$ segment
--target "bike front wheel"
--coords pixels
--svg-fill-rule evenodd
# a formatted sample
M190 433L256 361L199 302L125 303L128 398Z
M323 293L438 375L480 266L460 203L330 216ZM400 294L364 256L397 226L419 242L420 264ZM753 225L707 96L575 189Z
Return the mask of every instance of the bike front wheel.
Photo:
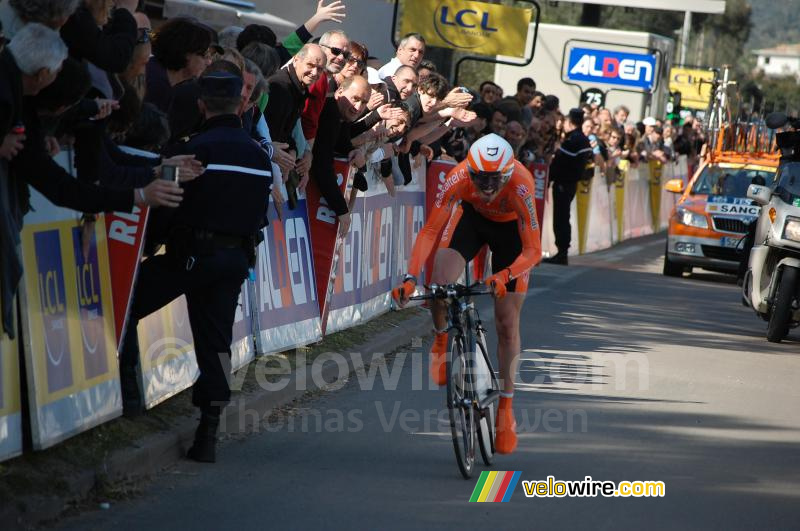
M497 404L495 400L479 413L477 428L478 432L477 434L481 455L486 466L492 466L495 449L495 428ZM485 391L490 392L499 390L499 384L496 376L493 372L489 361L485 338L484 334L478 330L475 335L475 350L476 372L479 380L483 377L489 381L490 387ZM483 375L479 373L483 370L487 373Z
M452 437L457 463L462 476L467 480L471 477L475 462L476 428L472 396L472 383L467 364L467 359L462 336L455 336L452 341L450 355L447 361L447 404L449 413Z

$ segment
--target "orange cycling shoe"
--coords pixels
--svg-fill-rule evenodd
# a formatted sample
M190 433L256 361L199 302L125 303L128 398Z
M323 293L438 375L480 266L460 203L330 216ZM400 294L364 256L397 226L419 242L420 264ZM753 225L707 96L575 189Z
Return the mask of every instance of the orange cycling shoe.
M431 377L437 385L441 386L446 385L447 381L446 362L446 355L448 336L446 332L436 334L431 350L431 358L430 371Z
M498 413L496 423L496 436L495 445L497 453L504 454L510 454L515 450L517 445L516 424L511 406L512 401L512 397L501 396L499 402Z

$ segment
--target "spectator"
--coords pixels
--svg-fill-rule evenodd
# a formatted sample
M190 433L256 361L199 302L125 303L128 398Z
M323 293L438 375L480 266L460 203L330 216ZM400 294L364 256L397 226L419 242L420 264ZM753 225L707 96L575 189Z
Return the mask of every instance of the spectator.
M61 36L68 47L70 56L79 60L87 60L98 69L120 74L130 63L133 52L138 40L136 20L133 15L137 5L137 0L118 0L112 13L109 9L116 4L107 0L84 0L70 17L61 29Z
M560 102L558 97L554 95L548 95L544 97L543 110L547 112L559 111Z
M646 138L652 131L654 127L658 125L656 119L648 115L642 122L644 127L643 131L639 131L643 134Z
M396 103L405 101L414 94L419 79L415 70L411 67L405 66L400 66L393 75L383 79L386 84L389 95L389 102Z
M139 116L133 124L125 133L124 145L155 153L160 152L162 147L166 144L170 137L169 123L166 115L160 111L152 103L143 103L141 107Z
M519 118L517 121L521 122L525 129L529 127L533 112L529 105L533 97L536 90L536 84L532 78L526 77L520 79L517 83L517 91L515 95L506 97L503 101L511 101L516 103L519 110ZM515 115L513 119L518 119Z
M432 61L428 60L422 60L419 64L417 71L420 79L425 77L432 73L437 73L437 69L435 65Z
M523 163L526 162L522 160L519 155L522 147L527 139L527 133L525 127L517 121L512 120L507 122L505 132L505 138L514 149L515 157Z
M213 39L207 29L186 18L173 18L164 23L152 36L152 48L153 56L148 63L146 71L146 86L145 101L152 103L163 112L168 113L172 102L175 86L198 77L211 62L209 51Z
M218 42L221 47L226 48L238 48L237 43L239 35L243 32L244 28L232 25L224 28L219 32L218 37L219 38Z
M136 91L137 96L139 100L143 100L145 95L146 85L145 76L146 68L152 52L151 40L151 26L149 18L144 13L135 13L134 16L137 22L137 38L131 59L128 65L120 75L120 79L125 82Z
M543 107L544 105L545 94L539 91L535 91L533 97L528 105L532 112L532 117L540 117L543 115L544 111Z
M370 90L366 79L360 76L354 76L344 80L337 89L333 97L327 99L319 120L319 128L326 133L314 143L311 171L311 177L319 188L320 192L339 219L339 234L345 234L349 231L350 215L347 204L338 185L333 166L335 152L346 154L351 163L356 167L363 167L366 162L364 150L352 148L349 124L358 118L369 99Z
M485 81L480 84L479 90L481 101L487 105L491 106L501 99L502 95L502 88L491 81Z
M78 6L80 0L8 0L0 3L0 21L7 39L12 39L23 26L29 23L38 23L58 31L66 22Z
M599 130L599 124L591 118L587 118L583 120L582 128L582 132L589 140L592 151L592 157L593 165L603 171L605 170L605 161L606 155L604 146L596 134ZM592 172L593 168L589 170Z
M663 129L657 125L652 127L649 133L645 135L639 147L640 157L644 160L654 160L665 164L671 157L671 150L664 145L663 136Z
M425 49L425 40L422 35L415 33L406 34L401 40L396 51L396 56L378 70L381 80L394 74L401 65L409 66L416 70L424 57Z
M349 39L343 31L337 30L325 32L320 39L319 44L326 56L326 74L320 76L314 84L309 87L307 99L301 117L303 132L311 147L317 134L317 127L319 116L327 98L336 90L337 84L334 76L344 68L350 58ZM309 158L311 152L310 147L308 153Z
M558 149L550 167L550 176L553 189L553 228L555 235L555 241L558 251L556 255L545 260L550 263L564 265L568 264L567 256L571 241L570 208L577 189L577 183L583 175L587 163L592 155L592 149L589 140L581 130L585 115L581 109L572 109L564 123L564 130L567 135L564 141Z
M315 83L324 72L327 57L321 47L315 44L306 44L293 58L291 63L280 70L268 79L268 84L270 88L270 95L265 114L266 119L273 142L278 142L288 144L293 156L297 153L296 143L292 136L292 131L303 110L308 94L308 88Z
M613 112L614 122L615 127L622 132L624 132L625 125L630 114L630 111L628 107L624 105L620 105L615 107Z
M272 47L266 44L258 42L252 42L245 47L241 52L244 58L251 60L258 65L264 78L268 78L274 74L280 67L280 57L277 51Z
M105 210L131 211L135 202L141 205L178 205L181 193L176 184L158 180L143 188L136 189L106 188L80 182L70 176L47 154L41 120L31 98L53 82L67 55L67 49L57 32L37 23L29 23L19 30L0 57L0 138L4 138L0 152L0 214L4 219L0 226L0 243L2 247L2 305L4 309L3 324L7 333L13 333L10 318L13 298L21 275L21 263L16 251L23 217L30 208L28 184L35 188L54 204L87 212L97 212ZM11 127L17 123L24 123L25 135L11 134Z
M507 115L498 109L494 109L491 119L489 123L489 130L487 131L504 137L505 133L506 125L508 121Z

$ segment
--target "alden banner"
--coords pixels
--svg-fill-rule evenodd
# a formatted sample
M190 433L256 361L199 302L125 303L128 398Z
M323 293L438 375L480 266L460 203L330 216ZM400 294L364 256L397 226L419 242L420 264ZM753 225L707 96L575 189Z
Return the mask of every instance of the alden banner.
M465 0L404 0L402 21L400 31L402 35L414 32L422 33L429 46L443 47L485 55L501 55L517 57L525 57L527 36L532 10Z

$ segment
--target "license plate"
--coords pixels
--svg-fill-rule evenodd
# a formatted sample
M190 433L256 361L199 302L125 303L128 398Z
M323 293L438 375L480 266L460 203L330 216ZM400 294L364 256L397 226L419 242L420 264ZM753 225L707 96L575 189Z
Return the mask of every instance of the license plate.
M727 248L735 248L739 247L742 238L736 237L722 237L720 240L720 246Z

